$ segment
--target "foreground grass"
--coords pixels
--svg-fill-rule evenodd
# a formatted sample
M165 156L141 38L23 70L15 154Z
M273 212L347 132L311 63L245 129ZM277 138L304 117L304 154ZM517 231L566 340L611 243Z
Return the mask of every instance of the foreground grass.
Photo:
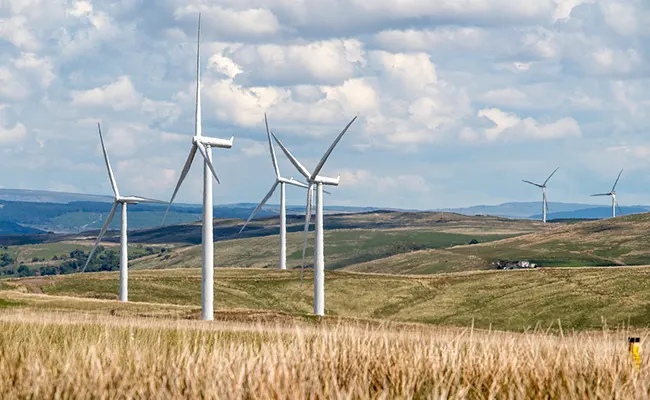
M559 318L565 330L585 330L602 328L604 320L609 326L628 325L641 328L650 326L650 267L618 267L608 268L542 269L538 270L469 272L416 277L364 274L330 271L326 272L326 315L331 316L425 323L438 325L471 326L517 331L557 325ZM312 274L308 271L301 289L298 271L285 271L262 269L215 269L215 306L218 312L229 310L243 310L278 313L302 317L311 314L313 297ZM0 299L25 303L24 307L37 310L51 309L84 309L77 304L78 298L106 300L99 303L94 300L88 305L104 313L122 306L116 302L119 284L117 273L88 273L61 276L3 280L0 286ZM170 269L161 270L131 271L129 279L129 307L140 307L139 315L163 307L187 307L184 315L198 312L201 296L201 273L199 269ZM15 296L30 293L48 295L46 300L34 305L31 300Z
M563 337L538 334L520 334L407 326L366 326L356 323L312 325L290 322L279 324L204 323L189 321L167 321L30 313L17 314L0 313L0 392L6 398L219 398L237 399L260 398L540 398L644 398L650 395L648 357L644 354L642 368L636 371L627 353L625 332L598 334L573 334Z

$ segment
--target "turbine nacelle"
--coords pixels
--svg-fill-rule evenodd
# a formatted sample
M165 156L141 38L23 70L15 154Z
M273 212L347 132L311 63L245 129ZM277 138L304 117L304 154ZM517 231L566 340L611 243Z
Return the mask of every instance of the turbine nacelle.
M328 177L317 175L311 182L316 184L321 183L325 185L336 186L338 186L340 182L340 175L339 175L335 178Z
M199 143L210 147L217 148L224 148L228 149L232 147L234 139L234 135L228 140L203 136L194 136L192 139L192 143L195 144Z

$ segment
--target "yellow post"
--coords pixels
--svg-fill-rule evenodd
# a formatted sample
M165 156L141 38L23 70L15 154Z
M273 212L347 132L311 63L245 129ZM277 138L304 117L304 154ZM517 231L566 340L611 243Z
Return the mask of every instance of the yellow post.
M640 368L640 351L639 353L640 345L640 338L638 337L629 337L628 339L629 347L629 351L633 358L637 368Z

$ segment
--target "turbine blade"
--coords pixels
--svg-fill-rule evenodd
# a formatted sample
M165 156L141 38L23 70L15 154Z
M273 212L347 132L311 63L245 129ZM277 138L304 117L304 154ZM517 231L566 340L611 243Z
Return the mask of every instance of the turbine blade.
M540 188L544 187L542 185L535 183L532 182L527 180L521 180L524 182L538 187Z
M305 218L304 239L302 254L301 277L300 283L300 287L302 287L302 284L304 272L305 260L307 244L309 226L311 217L312 205L313 192L312 187L314 185L310 184L307 191L307 198Z
M198 148L203 156L211 171L218 184L220 184L220 180L219 179L212 163L208 155L206 147L201 143L199 143L201 142L197 143Z
M287 183L298 187L307 188L309 187L309 185L293 179L290 179L285 182Z
M294 166L305 178L309 179L310 175L308 171L290 152L280 141L271 131L271 134L275 140L289 159Z
M168 202L156 199L147 198L138 196L127 196L132 199L133 199L138 202L147 203L167 204Z
M200 38L201 18L201 14L200 12L198 17L197 38L197 49L196 72L196 88L195 123L195 136L202 136L201 97L201 92L200 87L201 83L200 74Z
M619 173L617 178L613 186L611 191L614 192L615 190L615 188L620 178L623 171L623 168Z
M267 136L271 155L273 164L277 178L280 178L280 174L276 156L269 129L268 124L266 113L264 114Z
M546 180L543 184L542 186L546 186L547 183L551 178L557 171L559 168L558 166Z
M319 162L312 173L310 181L311 180L315 179L323 167L325 163L335 147L347 131L351 125L357 118L356 115L346 126L340 133L326 152L323 157Z
M116 197L119 197L119 191L117 185L109 160L103 139L101 130L100 123L98 123L98 129L104 157L108 172L111 185L113 190Z
M83 273L88 265L98 246L100 242L107 230L114 216L117 207L119 203L115 201L107 218L97 238L93 247L81 272Z
M172 196L168 204L169 204L166 210L162 221L161 226L163 225L173 202L182 183L186 177L190 169L197 150L197 146L198 145L194 144L189 154L174 191Z
M624 214L621 208L618 203L618 201L616 201L616 206L618 210L620 215L624 215Z
M602 196L609 196L612 194L610 193L603 193L601 194L592 194L591 197Z
M250 215L245 223L242 227L239 232L240 235L243 230L244 230L247 225L251 220L257 212L259 212L264 205L269 199L273 194L276 188L279 183L277 180L274 185L273 184L270 190L254 210Z

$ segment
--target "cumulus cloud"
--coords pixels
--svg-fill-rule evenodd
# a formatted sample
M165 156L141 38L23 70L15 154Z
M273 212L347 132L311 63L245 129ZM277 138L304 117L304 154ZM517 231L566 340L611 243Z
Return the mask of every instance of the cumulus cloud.
M380 193L389 193L397 190L414 193L426 193L430 191L430 187L427 185L426 180L423 176L415 174L404 174L384 176L377 176L370 171L365 169L357 170L340 170L338 173L342 187L351 187L360 188Z
M22 141L27 135L27 129L25 125L17 120L17 117L14 111L7 104L0 104L0 144L8 144Z
M494 124L494 126L483 131L483 135L487 140L508 139L556 139L569 136L577 136L581 135L581 131L577 121L570 117L566 117L547 123L542 123L532 118L520 118L516 114L505 112L496 108L490 109L483 109L478 112L478 116L486 118Z
M97 176L88 166L102 164L94 124L101 120L111 156L127 185L153 191L144 195L165 197L171 189L145 185L161 170L171 186L182 166L194 128L196 17L202 11L201 65L204 132L217 137L237 136L234 149L220 153L217 161L229 166L239 185L230 188L226 172L219 200L234 202L255 190L253 181L245 178L246 168L269 168L263 125L264 112L268 114L272 129L306 160L318 160L333 137L354 115L359 117L337 151L344 182L370 182L384 197L410 201L393 193L407 191L415 198L435 188L449 192L472 182L460 176L445 188L438 177L420 171L445 170L454 163L469 163L476 179L489 180L497 167L489 160L481 161L481 146L491 146L491 157L509 158L523 166L540 157L527 154L531 141L544 150L543 161L579 159L584 147L595 153L640 142L635 137L647 134L649 97L647 27L641 23L650 12L650 5L638 0L535 0L529 1L321 0L303 1L221 0L209 3L201 0L170 0L153 6L130 0L110 2L88 1L6 0L0 14L0 135L3 146L0 167L25 167L25 153L37 155L29 168L41 168L57 179L35 176L34 186L70 185L91 191ZM189 181L186 200L200 200L200 179ZM367 202L368 195L346 188L350 201ZM18 185L28 177L17 174L0 182L4 186ZM72 183L62 181L75 163L81 166ZM508 193L487 193L485 199L504 198ZM582 144L569 151L566 141ZM377 169L392 171L385 177Z

